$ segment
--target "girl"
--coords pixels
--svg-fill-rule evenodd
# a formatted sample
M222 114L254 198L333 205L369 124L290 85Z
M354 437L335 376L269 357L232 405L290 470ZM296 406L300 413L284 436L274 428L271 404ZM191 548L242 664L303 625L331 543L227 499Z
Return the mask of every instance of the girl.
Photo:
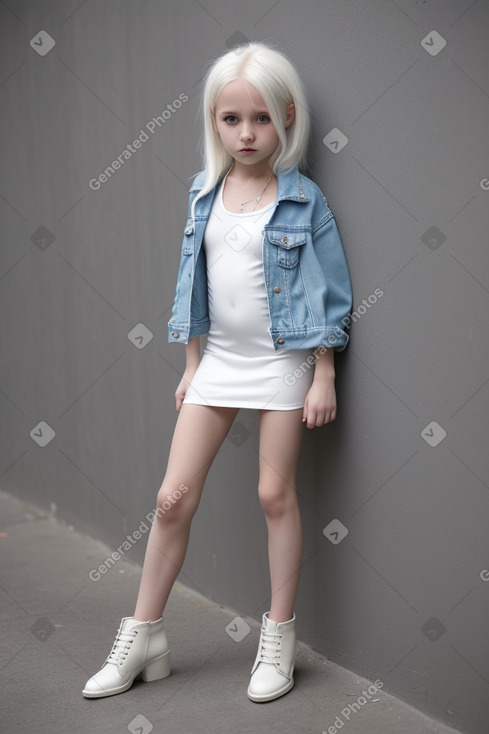
M86 697L105 697L128 690L137 676L148 682L170 675L170 653L162 616L170 591L184 561L192 518L197 510L207 473L240 408L259 409L259 498L266 517L271 587L270 611L263 615L259 645L247 694L252 701L265 702L281 696L292 689L296 642L294 609L302 558L302 530L295 485L296 469L304 427L324 426L336 418L334 351L344 349L349 339L343 325L353 307L348 267L335 220L320 189L297 168L304 163L309 134L307 103L296 70L284 55L262 43L246 43L218 59L206 74L203 97L205 170L196 177L190 189L188 220L185 228L173 310L168 333L169 341L186 343L186 368L176 391L177 423L149 537L134 616L123 618L114 645L101 670L88 681L83 692ZM207 343L201 358L199 336L208 333Z

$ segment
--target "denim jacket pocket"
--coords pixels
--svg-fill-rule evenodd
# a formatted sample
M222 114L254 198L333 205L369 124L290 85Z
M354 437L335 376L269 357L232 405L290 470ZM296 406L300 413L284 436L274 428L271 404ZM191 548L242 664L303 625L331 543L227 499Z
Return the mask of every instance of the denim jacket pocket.
M299 260L300 247L307 243L307 233L299 231L271 230L267 232L268 239L276 251L276 264L280 267L290 269L297 267Z

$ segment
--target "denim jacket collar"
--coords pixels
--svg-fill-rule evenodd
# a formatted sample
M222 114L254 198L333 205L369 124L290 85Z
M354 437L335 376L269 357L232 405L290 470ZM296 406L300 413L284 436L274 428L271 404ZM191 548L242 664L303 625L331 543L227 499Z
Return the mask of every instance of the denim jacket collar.
M300 202L307 202L308 199L303 190L302 183L302 177L297 167L296 167L285 173L279 173L277 177L278 179L277 201L283 200L287 199Z
M300 202L308 202L309 200L303 189L301 173L299 172L297 166L286 172L277 172L277 194L276 201L289 200ZM205 179L205 171L201 171L194 179L190 188L190 193L200 191L203 187ZM219 178L216 184L203 198L203 199L215 192L226 174L222 174ZM192 219L194 219L195 213L195 201L192 207Z

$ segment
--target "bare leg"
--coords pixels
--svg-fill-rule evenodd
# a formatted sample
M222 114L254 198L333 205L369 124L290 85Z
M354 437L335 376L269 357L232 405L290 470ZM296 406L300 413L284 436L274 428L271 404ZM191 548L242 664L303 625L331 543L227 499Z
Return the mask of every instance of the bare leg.
M157 498L157 514L149 534L138 597L134 614L134 618L140 621L154 621L161 617L173 584L183 564L187 548L192 518L197 510L207 473L239 409L185 404L181 408L176 425L169 455L167 470ZM174 500L169 502L168 496Z
M288 621L293 617L295 601L299 582L302 557L302 528L296 492L296 470L303 436L302 409L287 411L269 411L265 410L260 412L260 468L259 491L260 502L265 514L268 531L268 545L271 587L271 602L269 618L276 622Z

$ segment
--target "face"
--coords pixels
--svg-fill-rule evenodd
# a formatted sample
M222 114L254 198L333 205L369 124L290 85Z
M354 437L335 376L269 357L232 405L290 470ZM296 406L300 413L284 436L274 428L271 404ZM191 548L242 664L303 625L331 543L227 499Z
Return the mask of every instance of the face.
M278 136L270 118L268 110L262 97L254 86L242 78L240 78L227 84L217 97L214 120L215 128L219 135L224 148L238 163L249 166L267 162L274 152L278 143ZM286 128L293 122L294 111L293 104L288 107Z

